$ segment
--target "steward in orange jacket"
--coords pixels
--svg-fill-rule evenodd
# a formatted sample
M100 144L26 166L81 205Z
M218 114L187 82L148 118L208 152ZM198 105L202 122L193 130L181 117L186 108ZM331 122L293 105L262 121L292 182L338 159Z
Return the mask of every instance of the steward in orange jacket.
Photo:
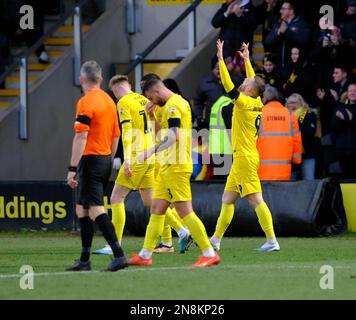
M297 164L301 164L302 160L302 141L298 123L297 117L279 102L275 101L271 101L263 107L261 123L259 129L259 136L257 142L257 147L260 157L260 165L258 173L260 180L291 180L292 163Z

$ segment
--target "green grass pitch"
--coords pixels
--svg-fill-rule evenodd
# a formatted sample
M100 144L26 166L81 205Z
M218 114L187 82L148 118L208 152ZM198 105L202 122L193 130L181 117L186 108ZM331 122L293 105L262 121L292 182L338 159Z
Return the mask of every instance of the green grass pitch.
M16 233L0 232L0 299L70 299L171 300L246 299L250 300L261 299L301 299L305 300L312 299L356 299L356 234L327 238L279 238L281 252L260 253L253 250L264 242L264 238L224 238L220 254L222 260L220 265L208 268L194 268L189 266L197 260L199 253L198 249L194 244L186 254L178 254L177 237L175 240L176 254L154 254L152 267L131 267L114 273L100 272L110 261L110 256L92 255L92 265L93 271L77 273L73 272L65 273L64 268L72 263L78 256L80 249L80 238L77 233L61 232L22 232ZM19 268L24 265L31 265L35 273L32 291L19 288L22 275ZM143 243L143 238L124 236L123 247L128 256L140 249ZM333 281L325 279L332 274L321 273L321 267L325 265L330 265L333 269ZM93 249L101 248L105 243L102 237L97 235L93 242ZM322 289L320 284L326 283L334 289Z

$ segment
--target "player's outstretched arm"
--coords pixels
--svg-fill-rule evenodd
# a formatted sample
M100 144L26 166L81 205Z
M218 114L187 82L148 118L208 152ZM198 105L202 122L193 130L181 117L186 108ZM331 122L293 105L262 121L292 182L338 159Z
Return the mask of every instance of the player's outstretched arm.
M224 42L219 39L217 41L217 55L219 63L219 68L221 80L224 88L227 93L231 92L235 87L232 81L224 61L223 56L223 46Z
M246 71L246 74L247 78L251 78L255 77L255 73L251 63L250 60L250 56L248 47L249 45L249 43L243 43L242 47L242 51L239 51L240 56L244 59Z

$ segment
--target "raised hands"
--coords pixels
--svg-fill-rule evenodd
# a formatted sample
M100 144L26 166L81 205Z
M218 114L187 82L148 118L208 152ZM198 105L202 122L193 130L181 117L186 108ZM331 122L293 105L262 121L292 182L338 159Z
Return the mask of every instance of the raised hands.
M243 43L241 49L241 51L239 51L240 56L245 60L249 60L250 56L249 55L249 51L248 46L249 48L249 43Z
M223 56L223 49L224 41L221 41L219 38L217 41L217 54L218 60L222 60L224 59Z

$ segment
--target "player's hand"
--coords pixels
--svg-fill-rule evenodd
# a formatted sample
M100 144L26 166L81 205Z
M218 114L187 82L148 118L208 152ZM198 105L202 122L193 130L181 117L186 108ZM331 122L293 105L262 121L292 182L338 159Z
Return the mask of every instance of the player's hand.
M147 154L146 154L147 152L145 151L143 152L139 155L137 157L137 162L141 164L143 164L147 158Z
M245 60L249 60L250 54L249 56L249 51L248 46L249 48L249 43L243 43L241 49L241 51L239 51L240 56Z
M132 173L130 166L130 162L129 160L125 160L124 165L124 174L128 177L132 177L133 174Z
M78 185L78 181L76 179L76 172L68 172L67 179L67 184L73 189L77 187Z
M154 104L152 102L148 102L146 105L146 110L148 114L150 117L151 118L155 117L154 116Z
M217 41L217 54L218 60L223 60L223 49L224 41L221 41L219 38Z

